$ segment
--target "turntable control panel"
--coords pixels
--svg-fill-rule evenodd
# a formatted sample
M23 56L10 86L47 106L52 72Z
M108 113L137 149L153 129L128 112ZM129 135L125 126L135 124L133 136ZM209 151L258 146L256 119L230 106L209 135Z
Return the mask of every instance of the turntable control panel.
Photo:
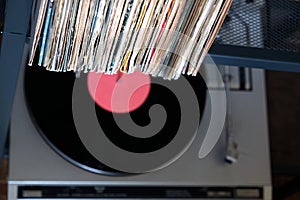
M207 199L215 198L222 199L263 199L263 189L258 187L210 187L121 187L113 186L109 187L99 186L76 186L72 187L60 186L25 186L19 187L18 194L18 199L39 199L60 198L67 199L71 198L97 199L145 199L143 198L152 199Z

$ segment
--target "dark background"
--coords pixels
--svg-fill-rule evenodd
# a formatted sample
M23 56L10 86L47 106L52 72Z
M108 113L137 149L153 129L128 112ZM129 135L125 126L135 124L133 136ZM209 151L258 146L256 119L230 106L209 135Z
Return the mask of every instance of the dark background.
M299 181L300 173L300 73L269 71L266 72L268 106L269 129L271 153L272 171L273 177L274 197L283 194L292 195L287 199L294 200L300 199L300 179Z

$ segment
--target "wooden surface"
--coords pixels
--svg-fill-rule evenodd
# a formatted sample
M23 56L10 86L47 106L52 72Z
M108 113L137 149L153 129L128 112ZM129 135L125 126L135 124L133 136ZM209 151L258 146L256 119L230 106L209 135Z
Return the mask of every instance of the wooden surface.
M267 86L269 118L269 126L270 140L272 163L273 167L279 166L287 169L287 174L289 168L298 168L300 176L300 152L299 154L300 146L300 73L281 72L269 71L267 74Z
M3 160L1 164L0 177L0 200L6 200L7 198L7 182L8 162L7 160Z
M267 71L266 75L268 108L270 143L271 159L273 170L273 189L278 190L283 187L295 178L300 175L300 97L300 73L283 72L271 71ZM285 199L287 200L300 200L300 190L294 194Z

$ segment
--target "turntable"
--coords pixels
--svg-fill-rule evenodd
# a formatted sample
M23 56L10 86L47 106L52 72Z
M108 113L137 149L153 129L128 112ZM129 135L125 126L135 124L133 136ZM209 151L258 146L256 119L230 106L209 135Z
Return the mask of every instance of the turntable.
M194 94L195 98L183 98L186 91L176 88L176 82L162 81L152 78L149 93L142 104L128 113L111 112L95 103L93 96L89 90L89 75L82 75L79 79L75 79L73 74L46 72L41 68L27 67L21 70L10 129L9 199L141 199L145 198L156 199L205 199L210 198L229 199L270 199L271 192L266 109L265 99L264 74L263 70L251 70L252 87L248 90L237 88L232 92L232 117L237 140L240 146L239 162L232 165L224 162L224 156L226 139L223 133L213 146L206 133L213 127L211 134L218 134L215 128L220 126L217 122L211 122L213 105L223 94L222 85L216 81L209 65L202 68L202 76L183 78ZM155 123L159 126L161 121L154 118L158 117L165 122L156 135L143 128ZM137 125L139 132L133 131L132 126L120 128L117 127L129 118L133 120L129 122ZM112 153L103 148L103 140L109 141L117 150ZM181 98L185 99L185 103L196 100L193 104L182 110ZM89 116L89 109L93 110L93 116ZM94 142L101 144L93 148ZM186 117L191 120L184 122ZM40 89L42 84L44 89Z

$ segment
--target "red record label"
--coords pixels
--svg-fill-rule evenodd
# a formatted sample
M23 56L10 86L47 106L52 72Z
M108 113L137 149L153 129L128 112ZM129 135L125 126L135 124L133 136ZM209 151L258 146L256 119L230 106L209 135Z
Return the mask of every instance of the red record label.
M120 72L115 75L104 75L106 74L92 72L88 74L87 84L89 92L94 101L102 108L108 111L116 113L126 113L131 112L137 109L144 103L148 96L150 91L151 85L151 80L149 75L146 75L137 70L137 71L131 74L124 74Z

